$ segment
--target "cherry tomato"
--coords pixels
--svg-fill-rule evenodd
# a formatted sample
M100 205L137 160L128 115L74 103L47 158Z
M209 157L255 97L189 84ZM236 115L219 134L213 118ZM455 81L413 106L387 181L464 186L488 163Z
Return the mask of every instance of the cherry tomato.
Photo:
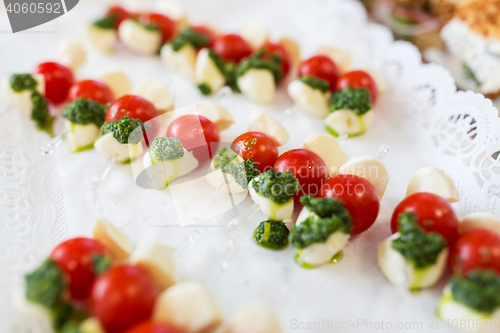
M138 20L141 24L146 25L154 25L158 27L162 35L162 40L164 43L170 40L174 35L176 31L176 24L173 20L166 16L162 14L156 13L143 13L138 16Z
M112 92L110 88L105 84L101 82L94 80L84 80L76 83L71 87L68 93L68 101L71 102L79 98L88 99L105 105L114 101L114 97Z
M329 57L321 55L317 55L305 60L300 63L298 70L298 77L307 76L311 76L322 79L328 81L330 90L334 91L337 85L337 81L339 76L339 71L336 65Z
M173 327L163 323L155 322L149 320L141 323L132 327L132 328L126 331L125 333L181 333L181 331L176 328Z
M209 42L209 44L205 47L211 48L213 47L215 39L216 39L216 35L213 31L208 28L204 26L191 26L191 29L196 32L196 33L201 34L208 38Z
M34 73L43 75L45 79L45 96L51 103L56 104L63 103L66 99L70 88L74 82L73 72L67 67L55 62L46 62L40 64L35 68Z
M336 88L338 90L342 90L348 87L352 87L356 89L359 88L364 88L369 89L373 104L375 104L377 97L378 90L375 82L371 76L367 73L363 71L359 70L355 70L344 74L338 79Z
M106 247L100 243L92 239L80 237L68 240L58 245L52 252L49 257L56 261L61 270L66 273L68 278L70 297L75 300L84 300L88 298L91 288L96 276L94 272L94 267L93 258L95 255L106 256L111 256Z
M238 62L244 58L250 56L252 53L252 49L250 45L240 36L235 34L227 34L219 37L215 40L213 48L216 53L224 60Z
M289 170L298 180L301 186L294 198L297 203L302 195L308 195L317 196L320 192L321 187L328 177L327 168L323 159L313 152L305 149L294 149L289 151L288 151L279 156L274 165L275 170L283 172Z
M360 177L353 175L339 175L329 179L321 188L320 197L337 198L345 203L345 207L349 212L352 218L353 226L353 230L352 234L359 234L365 231L372 226L378 216L380 205L378 193L371 183Z
M146 133L147 133L148 142L152 141L156 134L159 126L159 119L153 119L159 116L159 114L154 105L142 97L131 95L126 95L119 98L108 108L105 119L106 122L118 121L125 116L132 118L141 120L144 123L150 121L151 127Z
M409 211L415 214L421 227L428 232L436 232L442 235L447 241L449 246L453 244L458 235L458 220L450 204L444 198L431 193L421 192L410 195L398 204L393 213L391 220L391 227L392 233L398 232L398 217L402 212Z
M272 168L279 155L277 142L272 138L261 132L247 132L237 137L233 142L232 149L245 160L252 159L256 164L260 172L264 172Z
M184 115L174 120L168 127L166 135L168 137L174 137L179 139L186 150L193 152L194 157L201 163L212 157L212 151L217 152L220 139L219 131L216 125L205 117L194 115Z
M290 56L288 52L282 45L274 43L267 42L263 47L263 49L267 52L277 55L281 58L281 64L283 72L283 77L285 77L289 72L291 65L291 60Z
M160 291L152 277L144 270L138 266L128 265L122 265L113 267L97 278L91 291L91 299L90 299L92 315L99 320L107 333L119 333L142 321L149 319L152 313L155 301Z
M495 271L500 275L500 236L486 229L473 229L461 235L452 246L450 251L449 262L453 273L465 276L470 272L477 269L490 269Z
M114 5L110 6L106 13L105 17L114 16L116 17L115 25L115 29L117 29L121 22L126 19L130 17L131 15L127 10L122 7L118 5Z

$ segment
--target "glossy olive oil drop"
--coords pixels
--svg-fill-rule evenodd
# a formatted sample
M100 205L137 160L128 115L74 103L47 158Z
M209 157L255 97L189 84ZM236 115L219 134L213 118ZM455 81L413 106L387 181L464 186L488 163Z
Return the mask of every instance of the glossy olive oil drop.
M325 265L331 264L335 264L339 262L343 259L343 252L342 250L338 252L330 259L330 261L324 264L320 265L313 265L305 263L300 261L300 256L299 252L297 252L294 258L295 263L302 268L307 269L315 269Z

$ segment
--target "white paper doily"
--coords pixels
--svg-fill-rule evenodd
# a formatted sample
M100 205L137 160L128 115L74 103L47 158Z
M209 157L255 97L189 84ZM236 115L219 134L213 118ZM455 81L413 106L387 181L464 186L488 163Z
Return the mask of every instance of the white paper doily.
M312 271L301 270L293 262L293 248L277 253L263 250L251 243L250 234L264 216L257 214L238 233L242 246L233 258L227 271L214 278L227 248L227 239L222 229L205 225L223 225L232 214L210 220L199 227L201 238L183 254L181 265L184 277L203 281L214 293L228 318L239 305L252 300L265 301L279 310L284 332L322 332L328 329L301 329L292 327L300 322L341 323L329 331L342 332L357 331L344 323L363 321L392 323L394 332L428 331L437 320L434 315L443 283L415 297L388 284L376 266L376 244L389 235L388 221L394 207L404 196L408 180L415 171L424 166L432 166L445 170L457 184L462 200L454 206L461 217L467 212L491 210L500 215L500 202L493 207L491 197L500 191L500 121L490 101L477 94L456 91L453 80L447 71L435 65L423 65L417 49L406 42L394 42L387 28L367 23L365 11L359 3L347 0L325 1L275 1L255 0L250 3L231 0L200 1L190 0L185 2L191 21L210 23L224 31L235 31L240 24L248 20L260 20L267 24L274 38L285 34L297 39L305 57L313 54L315 45L324 44L350 50L356 67L370 67L385 74L388 85L388 91L378 101L374 126L364 136L340 142L347 155L375 154L380 143L388 143L393 149L384 160L392 177L382 203L379 219L369 231L353 239L345 250L345 257L340 263ZM32 124L12 110L0 113L0 298L0 331L36 331L36 324L17 316L10 303L12 292L21 285L23 274L38 264L59 241L72 235L89 233L94 218L103 214L121 226L134 217L138 221L127 230L135 241L143 237L153 238L175 246L192 228L177 228L177 217L168 191L158 192L141 189L134 185L129 166L114 166L106 180L95 190L87 180L106 163L95 151L70 154L65 143L49 158L39 156L38 147L50 139L42 133L36 132ZM0 73L2 77L15 72L28 72L39 62L55 58L55 47L65 38L82 38L80 26L103 13L105 5L102 1L84 0L71 12L30 32L15 34L0 34L0 46L2 50ZM148 78L156 78L167 82L174 73L163 67L158 59L139 57L122 50L112 57L99 55L89 48L89 58L78 78L95 77L104 70L123 69L135 83ZM309 134L325 132L322 121L298 112L284 118L284 110L291 105L285 89L281 88L276 104L261 109L280 119L293 137L280 151L296 148ZM228 141L245 131L249 112L258 107L241 96L233 96L224 101L237 122L221 135ZM172 87L178 108L202 99L191 83L181 79ZM397 329L397 323L422 322L422 329ZM9 31L6 15L1 14L0 30ZM358 326L358 331L367 332L380 329ZM251 204L248 198L238 209L243 209ZM167 227L153 229L149 225L162 225ZM446 331L441 323L438 331Z

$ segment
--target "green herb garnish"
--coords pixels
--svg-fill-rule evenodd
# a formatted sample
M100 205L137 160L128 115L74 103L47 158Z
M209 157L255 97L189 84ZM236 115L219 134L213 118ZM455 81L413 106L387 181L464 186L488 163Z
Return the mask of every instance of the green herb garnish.
M254 190L260 195L267 198L275 203L279 205L286 203L291 200L294 195L300 189L300 185L297 179L290 171L281 172L271 169L254 178L252 184Z
M193 46L198 49L199 49L208 45L210 41L208 37L193 30L192 28L188 27L181 32L171 43L172 50L176 52L180 50L185 45L189 44Z
M322 93L326 93L328 91L330 83L327 81L316 77L310 76L303 76L298 79L298 80L311 87L311 88L320 90Z
M128 116L124 116L124 117L117 121L113 122L106 122L101 126L100 137L108 133L112 133L113 137L122 144L136 144L140 142L143 138L143 132L135 129L142 127L143 122L138 119L129 118Z
M283 76L283 73L281 65L281 59L278 55L271 53L267 52L263 49L261 49L250 57L246 59L244 59L236 69L235 73L235 77L238 78L244 75L248 70L252 68L259 69L265 69L270 71L273 75L276 84L277 86Z
M94 124L99 127L103 125L106 112L106 106L88 99L79 98L74 101L66 106L62 112L62 116L71 122L75 124L84 125L90 124Z
M364 88L359 88L355 89L351 87L345 89L334 93L331 98L330 102L330 106L331 112L338 110L346 109L354 111L358 115L362 115L369 111L372 107L372 102L370 93L368 89Z
M219 150L217 154L213 160L213 166L215 170L220 168L222 172L232 175L237 183L244 189L247 189L249 182L255 177L259 175L259 172L256 164L250 159L244 161L235 153L231 149L224 147Z
M455 300L469 307L470 308L486 314L490 314L500 307L500 276L493 271L483 270L477 270L470 273L465 277L453 277L450 282L452 295Z
M275 250L281 250L285 249L288 245L288 239L289 231L284 223L280 221L268 220L261 222L254 232L254 241L259 245L268 249Z
M12 90L17 93L19 93L26 90L33 90L37 87L37 82L33 76L34 75L28 74L12 74L9 81Z
M175 138L167 137L156 137L150 145L148 150L152 155L152 162L156 163L157 161L168 160L173 160L178 159L184 156L184 150L182 144L179 139Z

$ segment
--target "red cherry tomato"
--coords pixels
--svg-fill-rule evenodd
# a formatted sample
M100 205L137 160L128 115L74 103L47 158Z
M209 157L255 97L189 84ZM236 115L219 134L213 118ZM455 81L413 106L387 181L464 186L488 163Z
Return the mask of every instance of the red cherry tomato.
M151 127L147 132L148 141L150 142L154 138L159 126L159 119L153 119L159 116L159 114L154 105L142 97L131 95L126 95L119 98L108 108L105 119L106 122L118 121L125 116L132 118L141 120L144 123L150 121Z
M71 87L68 93L68 101L71 102L79 98L88 99L102 104L106 104L110 103L114 101L114 97L112 92L110 88L105 84L101 82L94 80L84 80L76 83Z
M378 92L376 84L372 77L367 73L360 70L355 70L357 71L352 71L344 74L338 79L336 88L338 90L342 90L348 87L352 87L356 89L359 88L364 88L369 89L373 104L375 104L377 97Z
M42 74L45 79L45 96L51 103L56 104L63 103L66 99L70 88L74 82L73 72L67 67L55 62L46 62L38 65L34 71L35 74Z
M339 76L339 71L336 65L329 57L321 55L317 55L305 60L300 63L298 70L298 77L307 76L311 76L325 80L329 82L329 90L334 91L337 85L337 81Z
M173 327L163 323L155 322L148 320L136 325L130 329L125 332L126 333L181 333L181 331L176 328Z
M211 30L208 28L204 26L191 26L191 29L196 32L196 33L201 34L208 38L209 42L209 43L207 46L207 47L212 48L214 44L214 42L217 37L215 33Z
M156 13L143 13L138 16L138 20L141 24L146 25L154 25L158 27L162 35L162 41L165 42L169 41L174 35L176 31L176 24L173 20L166 16L162 14Z
M352 218L353 226L353 230L352 234L359 234L365 231L372 226L378 216L380 205L378 193L371 183L360 177L353 175L339 175L329 179L321 188L320 197L337 198L345 203L345 207L349 212Z
M495 271L500 275L500 236L486 229L473 229L461 235L452 246L450 251L449 262L453 273L465 276L470 272L477 269L490 269Z
M298 180L301 186L294 198L297 203L302 195L308 195L317 196L320 192L321 187L328 177L327 168L323 159L313 152L305 149L294 149L289 151L288 151L279 156L274 165L275 170L283 172L289 170Z
M267 42L263 47L263 49L267 52L274 54L280 57L281 59L281 65L283 72L283 77L285 77L289 72L291 65L291 58L288 52L282 45L274 43Z
M421 227L428 232L436 232L442 235L447 241L449 246L453 244L458 235L458 220L450 204L444 198L431 193L421 192L410 195L398 204L393 213L391 220L391 227L392 233L398 232L398 218L401 213L407 211L414 213L418 220Z
M213 48L216 53L224 60L238 62L244 58L250 56L252 53L252 49L250 45L240 36L235 34L227 34L219 37L215 40Z
M139 267L131 265L121 265L113 267L97 278L92 288L90 301L92 315L99 320L107 333L119 333L142 321L149 319L152 313L155 301L160 291L154 280L146 271Z
M232 149L245 160L252 159L258 167L260 172L264 172L273 167L273 166L279 155L277 142L272 138L260 132L247 132L237 137L233 142Z
M168 137L178 138L186 150L193 152L194 157L201 163L212 157L212 151L217 152L220 139L219 131L216 125L205 117L194 115L185 115L174 120L169 126L166 135Z
M67 275L69 286L70 297L75 300L84 300L88 298L91 288L96 276L94 272L94 267L93 258L95 255L110 256L110 254L106 247L100 243L92 239L82 237L70 239L58 245L52 252L49 257L56 261L61 270Z
M121 22L126 19L130 17L131 15L127 10L122 7L118 5L111 5L107 11L105 16L108 17L114 15L116 18L115 25L115 29L117 29Z

